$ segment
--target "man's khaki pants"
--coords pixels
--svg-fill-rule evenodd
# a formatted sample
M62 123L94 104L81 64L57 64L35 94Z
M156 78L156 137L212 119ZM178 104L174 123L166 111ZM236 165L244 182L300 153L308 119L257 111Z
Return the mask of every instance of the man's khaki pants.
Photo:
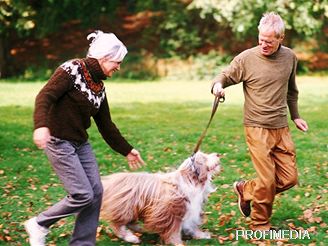
M270 219L272 212L272 207L275 195L292 187L297 183L297 173L295 153L295 148L288 127L276 129L268 129L257 127L245 127L246 141L248 145L252 161L257 174L256 178L245 183L244 190L244 199L252 201L251 218L252 222L251 229L256 230L266 230L270 229Z

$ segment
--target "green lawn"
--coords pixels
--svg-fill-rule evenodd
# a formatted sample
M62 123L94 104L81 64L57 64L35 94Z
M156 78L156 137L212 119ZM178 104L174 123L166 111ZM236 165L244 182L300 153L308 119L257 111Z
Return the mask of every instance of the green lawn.
M191 81L123 82L108 82L106 86L113 119L127 139L140 151L147 164L142 170L151 172L172 170L191 154L199 136L207 123L210 114L213 97L209 93L210 83L206 81L198 82ZM32 142L32 119L34 98L43 83L7 83L3 81L0 84L0 182L1 186L0 221L0 244L25 245L27 236L22 226L22 222L59 200L65 193L42 151L37 149ZM299 132L291 122L292 135L297 147L297 156L299 171L299 185L277 197L275 202L272 223L284 229L293 228L310 231L311 240L290 240L286 242L271 242L271 244L308 245L327 245L328 201L327 197L328 135L327 125L328 119L328 77L299 77L298 82L300 93L300 113L308 122L310 129L307 133ZM232 190L232 184L235 180L253 178L254 173L244 140L242 121L242 107L243 99L241 85L226 89L226 103L221 104L201 148L205 152L217 152L223 154L222 162L223 172L213 180L218 190L211 195L205 209L207 215L206 223L202 226L213 234L212 240L186 240L187 245L247 244L252 243L234 239L236 229L246 228L249 221L241 217L236 206L236 198ZM106 145L93 125L89 131L90 141L94 148L103 175L115 172L128 170L125 158L114 152ZM51 245L67 245L72 230L73 218L67 218L53 226L47 242ZM113 236L107 224L102 222L99 228L99 234L97 245L127 245ZM159 244L158 236L149 234L142 235L143 245Z

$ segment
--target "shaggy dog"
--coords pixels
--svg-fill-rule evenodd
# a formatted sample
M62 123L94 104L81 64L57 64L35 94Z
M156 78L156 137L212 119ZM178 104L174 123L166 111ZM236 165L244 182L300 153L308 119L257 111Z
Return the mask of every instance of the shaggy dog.
M141 232L138 222L143 222L143 227L142 231L148 231L154 233L158 233L165 244L172 244L177 245L182 244L181 233L184 233L198 239L209 239L211 235L207 232L203 232L198 228L201 225L202 207L206 201L209 193L214 191L211 182L212 175L220 171L220 162L219 157L216 153L208 154L198 152L191 157L185 160L176 171L168 173L118 173L103 177L102 181L104 189L103 201L101 211L100 218L109 222L112 229L116 236L130 243L139 243L140 239L131 231Z

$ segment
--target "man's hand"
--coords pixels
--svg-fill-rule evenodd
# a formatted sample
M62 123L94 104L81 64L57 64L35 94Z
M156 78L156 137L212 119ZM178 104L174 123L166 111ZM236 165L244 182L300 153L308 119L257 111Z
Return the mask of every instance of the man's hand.
M131 151L126 157L128 161L128 166L129 164L130 169L134 170L141 167L145 164L141 157L139 152L135 149L132 149Z
M223 98L225 95L225 91L222 87L221 83L217 82L219 83L215 83L212 90L212 93L216 96L220 98Z
M33 135L33 140L36 145L39 149L44 149L46 147L46 143L50 140L50 132L49 128L45 127L41 127L36 129L35 128Z
M296 118L298 119L294 119L294 122L297 128L304 132L306 132L308 130L308 126L305 120L304 120L300 118Z

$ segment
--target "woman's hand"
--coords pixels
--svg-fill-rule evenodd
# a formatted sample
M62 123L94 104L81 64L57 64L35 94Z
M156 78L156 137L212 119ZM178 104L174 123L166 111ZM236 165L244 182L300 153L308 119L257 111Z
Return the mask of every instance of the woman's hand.
M46 147L46 143L50 140L50 132L49 128L45 127L41 127L36 129L35 128L33 135L33 140L36 145L39 149L44 149Z
M141 157L139 152L135 149L130 150L132 151L125 157L127 158L129 167L134 170L141 167L145 164Z

